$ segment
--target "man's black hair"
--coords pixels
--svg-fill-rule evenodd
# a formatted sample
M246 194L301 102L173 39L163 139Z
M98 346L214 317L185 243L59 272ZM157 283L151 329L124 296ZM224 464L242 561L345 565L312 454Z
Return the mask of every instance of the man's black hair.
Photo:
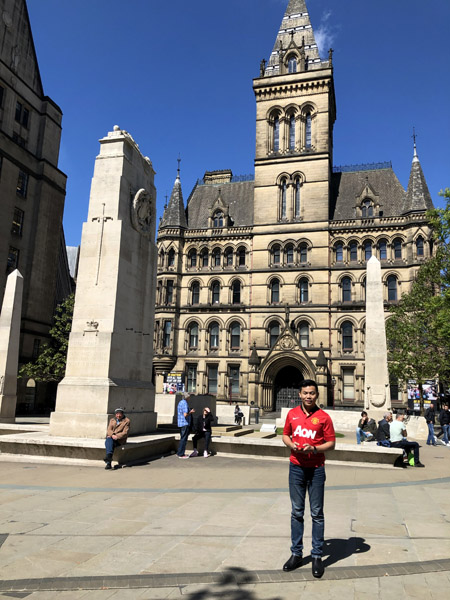
M369 416L368 415L366 411L362 411L361 413L361 417L365 416Z
M300 390L306 387L312 386L315 387L317 394L319 394L319 391L317 383L313 380L309 379L304 379L300 384Z

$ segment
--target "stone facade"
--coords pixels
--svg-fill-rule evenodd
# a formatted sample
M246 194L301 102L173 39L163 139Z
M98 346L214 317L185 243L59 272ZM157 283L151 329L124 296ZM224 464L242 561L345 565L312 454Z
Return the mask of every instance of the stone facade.
M333 169L333 127L336 116L332 51L326 61L320 59L304 0L290 0L269 61L261 62L260 75L253 83L256 100L256 142L254 178L235 178L230 171L207 172L191 192L185 211L179 176L158 230L158 279L155 333L155 356L156 392L161 392L165 375L170 371L183 371L188 391L214 394L218 400L252 401L269 411L292 405L301 379L315 376L321 385L321 400L326 406L364 406L364 355L366 262L374 253L381 262L385 309L409 289L417 267L433 252L425 211L433 206L415 149L409 188L405 191L388 163ZM394 406L404 400L394 381L391 387Z
M62 221L65 195L66 177L58 168L62 113L59 107L44 94L34 47L26 4L25 0L0 0L0 245L0 304L3 298L7 275L18 267L23 277L23 302L20 349L20 362L27 362L37 355L41 346L46 340L57 300L62 300L68 289L64 257L65 252L62 231ZM25 403L26 383L23 379L19 383L19 402ZM42 390L42 404L45 397L45 386ZM58 264L60 272L58 285ZM56 298L59 290L62 296ZM32 400L39 403L39 397Z

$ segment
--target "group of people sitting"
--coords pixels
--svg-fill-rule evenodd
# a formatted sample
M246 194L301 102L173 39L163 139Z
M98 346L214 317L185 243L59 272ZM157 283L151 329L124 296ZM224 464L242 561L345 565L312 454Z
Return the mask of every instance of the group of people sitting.
M384 413L383 418L378 423L378 427L373 418L369 418L367 411L362 411L356 432L357 442L359 445L363 440L368 441L375 441L380 445L401 448L404 454L404 465L408 465L408 454L412 452L414 456L414 467L425 467L420 461L419 450L419 443L407 440L407 433L406 426L404 422L406 416L402 413L397 413L394 421L391 411Z

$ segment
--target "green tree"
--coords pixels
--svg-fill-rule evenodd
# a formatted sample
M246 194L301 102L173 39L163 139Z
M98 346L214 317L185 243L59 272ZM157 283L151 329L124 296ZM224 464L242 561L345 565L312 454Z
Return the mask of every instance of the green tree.
M50 336L50 342L44 345L39 355L35 361L24 364L19 371L19 377L26 378L31 378L39 382L58 382L64 377L66 365L69 335L71 330L74 304L74 294L70 294L62 303L57 306L53 321L53 325L49 332Z

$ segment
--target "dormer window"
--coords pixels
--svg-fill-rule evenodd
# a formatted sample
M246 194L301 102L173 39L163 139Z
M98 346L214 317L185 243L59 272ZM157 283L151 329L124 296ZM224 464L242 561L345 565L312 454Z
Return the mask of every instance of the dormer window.
M374 215L374 210L372 201L370 199L366 199L362 204L361 210L362 212L362 218L372 218Z
M297 59L295 55L291 55L288 60L288 72L291 73L296 73L297 71Z
M213 220L213 224L214 228L222 228L224 225L224 213L221 211L219 211L214 214Z

